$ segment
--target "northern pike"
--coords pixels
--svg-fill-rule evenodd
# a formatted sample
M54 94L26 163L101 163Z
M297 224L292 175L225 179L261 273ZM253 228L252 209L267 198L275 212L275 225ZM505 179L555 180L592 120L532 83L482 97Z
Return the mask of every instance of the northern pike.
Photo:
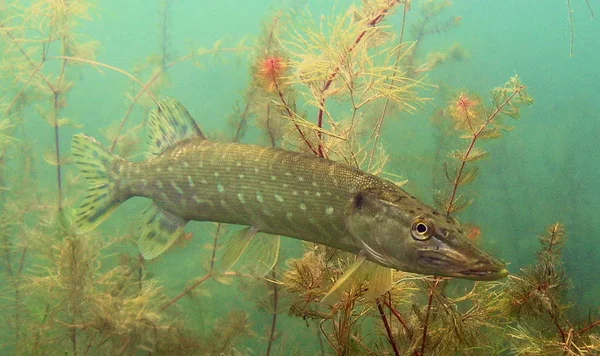
M247 234L259 232L285 236L325 245L355 254L384 267L422 274L453 277L475 280L496 280L508 275L505 264L484 251L467 238L455 219L423 203L392 182L350 166L314 156L282 149L245 144L216 142L206 139L187 110L174 99L169 98L160 101L149 117L149 159L138 163L131 162L111 153L93 138L79 133L72 138L72 149L75 162L91 186L76 216L77 230L84 232L95 228L121 203L132 197L146 197L153 201L137 243L144 259L152 259L166 250L183 232L184 226L191 220L227 223L248 226Z

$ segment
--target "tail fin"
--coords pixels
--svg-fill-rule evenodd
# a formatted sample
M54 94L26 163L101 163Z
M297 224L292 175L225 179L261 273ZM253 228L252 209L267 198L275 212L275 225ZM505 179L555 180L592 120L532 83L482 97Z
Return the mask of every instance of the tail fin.
M93 138L83 134L76 134L72 140L72 152L75 163L83 175L87 180L90 186L81 206L77 212L75 225L78 232L86 232L92 230L105 220L126 197L120 195L118 191L115 187L118 180L118 175L115 165L123 159L110 152L97 141Z

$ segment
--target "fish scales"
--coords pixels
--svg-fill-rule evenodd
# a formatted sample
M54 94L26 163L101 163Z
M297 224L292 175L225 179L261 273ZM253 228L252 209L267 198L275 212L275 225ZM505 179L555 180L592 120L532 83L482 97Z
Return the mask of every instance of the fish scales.
M232 143L222 143L193 138L157 157L141 163L128 163L124 171L128 179L121 183L126 195L150 197L161 208L188 220L211 221L253 226L260 231L303 239L357 252L360 248L347 233L344 221L346 205L358 191L377 186L388 188L391 183L356 169L327 160L279 149Z
M168 98L158 102L158 107L150 112L148 160L138 163L132 163L112 153L91 137L81 134L75 135L72 141L73 157L90 186L76 215L75 229L81 233L92 230L108 217L121 203L134 196L142 196L151 200L140 217L142 224L138 234L138 248L145 259L155 258L165 251L181 236L187 223L192 220L229 223L249 226L235 233L229 248L224 248L222 260L224 270L231 267L248 246L258 232L287 236L338 248L358 255L356 266L367 260L382 266L418 273L478 280L492 280L505 277L508 273L503 262L488 254L470 240L454 219L421 202L393 183L355 168L311 155L238 143L224 143L208 141L185 108L175 100ZM278 253L278 242L264 248L264 266L274 266ZM378 295L388 290L392 272L377 273L380 287L372 289ZM263 274L268 272L269 268L262 268ZM349 269L354 274L358 267Z

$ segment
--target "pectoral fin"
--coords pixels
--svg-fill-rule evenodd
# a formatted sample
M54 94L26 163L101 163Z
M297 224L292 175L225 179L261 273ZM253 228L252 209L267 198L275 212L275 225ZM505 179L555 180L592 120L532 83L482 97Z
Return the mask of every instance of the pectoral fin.
M354 262L344 273L336 282L333 286L321 301L321 303L326 304L332 305L341 299L343 292L350 290L355 284L355 283L361 279L361 276L364 276L364 269L360 268L367 262L365 255L359 254Z
M392 287L393 279L393 270L374 263L367 260L365 255L359 254L356 260L344 273L336 282L327 294L321 301L321 303L332 305L341 300L343 293L350 290L357 285L368 279L366 297L368 299L374 299L380 296L386 292Z
M369 261L365 263L371 265L369 275L368 289L366 294L366 298L370 300L375 299L387 292L391 289L393 282L393 269L381 266Z

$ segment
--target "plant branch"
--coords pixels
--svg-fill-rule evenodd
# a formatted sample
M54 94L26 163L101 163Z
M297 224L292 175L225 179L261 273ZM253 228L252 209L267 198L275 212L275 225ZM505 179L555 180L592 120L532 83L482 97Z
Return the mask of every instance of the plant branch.
M587 332L593 328L599 325L600 325L600 319L599 319L594 322L579 330L578 334L583 334Z
M148 93L155 103L157 103L157 99L152 94L148 88L162 75L169 69L175 65L190 59L196 56L212 53L235 51L240 50L237 48L214 48L216 49L207 50L200 53L191 53L181 57L167 64L164 68L164 70L158 71L143 85L139 80L123 70L121 73L132 77L134 81L142 86L139 92L134 97L119 126L117 134L110 147L110 151L114 152L123 130L135 105L139 99L144 93ZM104 65L105 67L119 71L119 68L106 65ZM102 65L100 62L98 65Z
M385 300L385 304L392 313L400 323L406 332L409 339L412 339L413 335L413 331L412 330L408 325L404 318L397 310L397 309L392 306L389 300Z
M503 108L511 102L513 98L525 88L524 86L519 86L513 90L513 91L501 104L497 106L481 125L477 131L473 133L470 143L464 155L461 159L461 163L454 180L451 195L446 207L446 215L450 215L456 196L463 172L470 155L480 135L487 127L501 112Z
M425 350L427 338L428 326L429 319L431 312L433 300L434 295L438 285L442 279L441 277L435 277L434 283L430 286L429 293L428 302L425 317L423 324L423 330L421 346L419 356L423 356Z
M380 298L378 298L376 302L379 312L381 318L387 333L388 339L393 350L396 356L400 356L400 353L394 340L394 338L387 318L384 312Z
M268 345L266 353L266 356L270 356L271 351L273 343L275 340L275 336L277 320L278 310L278 287L277 283L271 283L273 286L273 311L272 322L269 337ZM272 274L273 281L276 277L275 272L273 269Z
M380 10L370 21L365 24L367 28L360 32L354 41L354 42L347 50L347 55L350 55L355 50L370 28L374 27L382 21L394 4L391 4ZM321 90L321 98L319 102L319 106L317 118L317 125L319 129L323 128L323 119L325 107L325 93L329 88L339 73L342 65L337 65L327 79ZM325 157L322 140L322 133L320 129L317 133L318 142L317 155L321 157Z
M325 157L318 152L308 140L304 133L296 122L293 121L293 119L295 116L288 104L286 99L277 82L276 78L273 78L273 82L275 86L276 90L285 110L299 133L301 138L310 150L315 154L321 157ZM320 134L320 131L317 132Z

